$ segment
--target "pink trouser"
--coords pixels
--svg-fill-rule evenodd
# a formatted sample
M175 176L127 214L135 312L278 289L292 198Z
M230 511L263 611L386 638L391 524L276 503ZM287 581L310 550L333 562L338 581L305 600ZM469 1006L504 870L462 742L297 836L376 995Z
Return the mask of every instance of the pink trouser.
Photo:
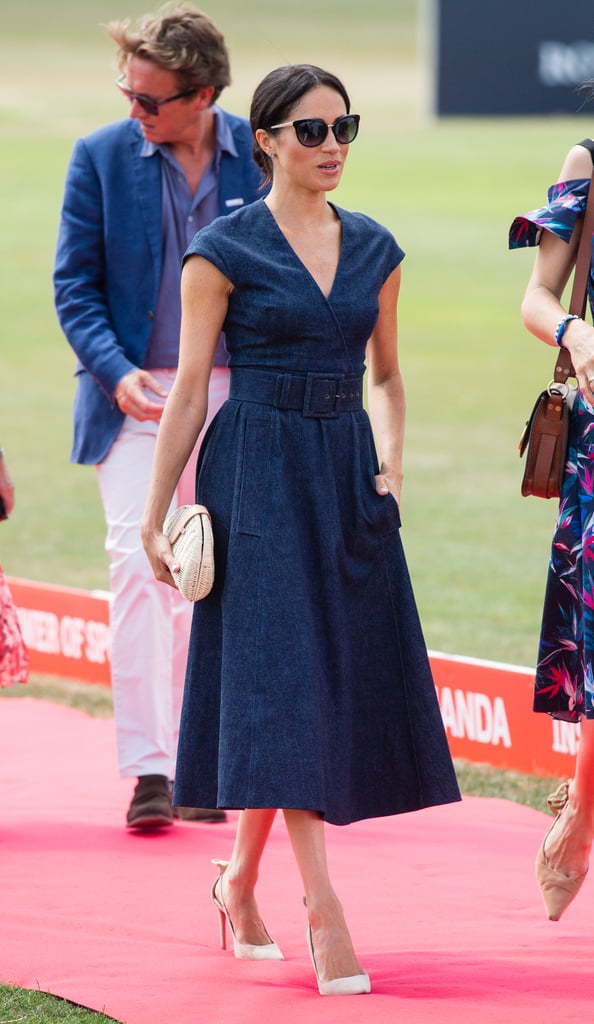
M192 607L176 590L155 580L140 540L139 528L148 489L158 425L155 421L140 422L127 415L121 430L107 457L96 467L107 527L105 547L110 557L111 601L110 620L111 642L111 675L120 775L125 778L159 773L173 779L174 773ZM229 370L216 366L212 372L209 390L209 408L204 431L228 395ZM195 502L195 470L200 438L180 480L172 506ZM153 374L169 389L175 376L175 370L152 370Z

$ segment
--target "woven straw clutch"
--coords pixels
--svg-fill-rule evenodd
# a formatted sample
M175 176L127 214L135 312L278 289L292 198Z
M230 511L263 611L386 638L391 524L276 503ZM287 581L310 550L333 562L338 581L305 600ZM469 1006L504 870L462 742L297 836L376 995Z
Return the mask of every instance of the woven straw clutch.
M211 590L214 580L214 548L211 518L205 505L181 505L165 521L163 531L170 543L175 557L180 567L180 572L171 574L181 594L189 601L194 602L206 596Z

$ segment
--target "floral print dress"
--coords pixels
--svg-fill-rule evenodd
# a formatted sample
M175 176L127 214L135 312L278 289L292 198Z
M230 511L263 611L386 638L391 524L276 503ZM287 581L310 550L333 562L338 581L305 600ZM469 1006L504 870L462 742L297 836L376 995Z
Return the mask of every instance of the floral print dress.
M572 410L568 454L558 514L554 532L546 586L535 683L534 711L547 713L555 718L577 723L581 717L594 718L594 408L578 393ZM515 219L510 229L509 248L537 245L544 229L569 242L577 218L584 215L590 179L574 179L554 184L549 190L547 205ZM588 286L590 307L594 312L592 264Z

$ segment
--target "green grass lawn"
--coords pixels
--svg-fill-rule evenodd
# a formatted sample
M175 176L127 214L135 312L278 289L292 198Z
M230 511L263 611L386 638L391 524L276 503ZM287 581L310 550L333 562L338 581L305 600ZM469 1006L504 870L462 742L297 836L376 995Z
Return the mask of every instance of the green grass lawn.
M403 510L404 539L428 644L432 649L528 665L533 664L549 544L555 512L554 503L519 497L521 466L515 446L537 391L550 379L554 353L523 331L518 308L532 260L531 253L507 252L507 229L515 213L540 205L567 149L589 131L585 118L434 120L427 114L428 77L419 60L415 0L368 0L363 10L334 1L219 0L213 12L231 49L234 82L222 99L227 108L246 115L253 86L275 65L300 61L318 62L342 75L363 121L335 201L349 208L364 210L391 228L406 252L400 310L400 347L409 400ZM142 0L26 1L5 5L0 43L0 194L3 198L0 243L0 294L2 314L2 403L0 433L17 486L16 513L0 528L0 561L9 575L88 588L109 586L102 517L93 470L68 465L73 360L56 322L52 304L51 271L65 169L75 137L127 112L114 86L113 48L101 26L114 17L135 16L148 8ZM542 807L551 783L458 764L463 791L518 799ZM101 1019L52 1000L38 1010L22 995L0 987L0 1024L12 1018L45 1022Z
M115 1019L92 1011L63 999L42 992L26 990L0 984L0 1024L16 1024L21 1021L30 1024L108 1024Z

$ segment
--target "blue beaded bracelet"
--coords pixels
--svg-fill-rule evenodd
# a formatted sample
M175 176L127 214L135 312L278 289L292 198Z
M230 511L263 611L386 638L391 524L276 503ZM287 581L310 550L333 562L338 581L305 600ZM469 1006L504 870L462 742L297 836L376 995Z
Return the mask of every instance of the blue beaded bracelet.
M555 341L560 348L562 344L562 339L565 332L566 326L569 321L582 318L576 314L567 314L562 319L557 327L555 334Z

